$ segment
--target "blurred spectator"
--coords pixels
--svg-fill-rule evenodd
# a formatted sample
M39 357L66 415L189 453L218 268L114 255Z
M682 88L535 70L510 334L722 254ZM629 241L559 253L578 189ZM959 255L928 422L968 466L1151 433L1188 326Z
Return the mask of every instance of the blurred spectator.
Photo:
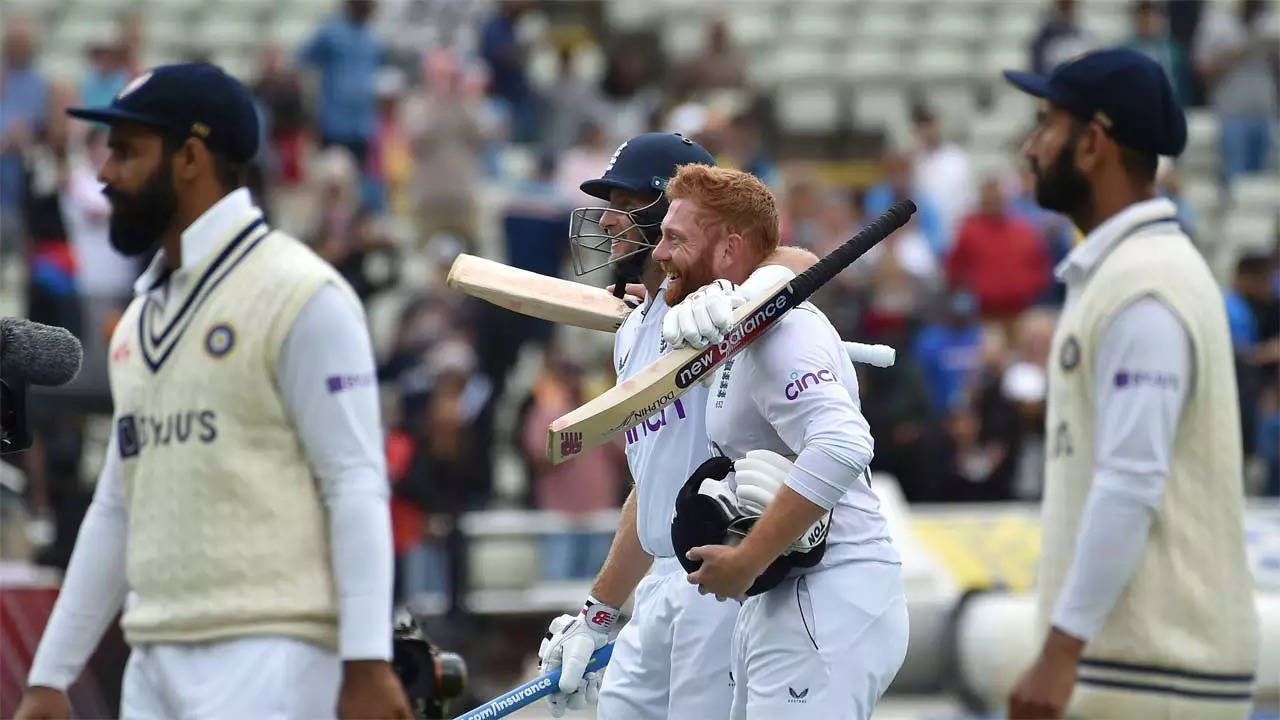
M353 224L362 206L360 195L359 171L350 152L344 148L335 146L322 151L317 157L312 168L308 200L313 205L309 209L312 224L307 233L303 236L319 255L334 265L346 254Z
M435 232L445 231L463 234L470 242L475 239L476 201L481 171L481 152L486 139L480 105L480 87L471 81L455 54L447 50L439 50L426 54L423 64L427 85L425 95L418 98L413 107L405 110L405 123L412 141L414 178L412 193L420 232L424 238Z
M702 51L693 57L682 67L677 76L677 95L682 98L690 98L709 91L727 89L740 89L746 87L746 69L744 59L733 45L726 21L722 18L717 18L708 27L707 39Z
M377 6L373 0L344 0L342 12L329 19L302 48L299 54L300 63L319 70L321 91L317 108L322 146L338 145L347 148L356 160L358 168L363 172L368 156L369 145L376 123L375 92L375 77L377 69L384 61L384 51L366 25Z
M100 107L109 105L114 96L125 86L130 76L127 68L124 64L124 57L118 46L112 43L98 41L88 46L89 66L80 86L81 101L88 107Z
M413 598L420 593L443 590L447 586L448 562L438 535L434 534L425 508L419 504L419 499L406 481L416 449L413 435L400 427L393 427L388 433L386 443L388 477L392 486L391 513L394 549L396 556L396 601L413 603Z
M1090 44L1079 27L1077 13L1080 4L1075 0L1055 0L1048 16L1030 45L1031 65L1033 72L1045 75L1058 65L1083 53L1090 49Z
M1276 62L1280 40L1274 17L1269 17L1266 3L1260 0L1243 0L1235 13L1232 5L1214 3L1202 19L1195 38L1194 61L1197 70L1205 80L1210 103L1221 124L1222 180L1227 186L1238 174L1258 171L1268 166L1274 153L1274 125L1278 110Z
M916 192L912 185L911 157L906 153L889 151L881 159L881 180L866 190L864 208L867 216L874 217L885 211L896 201L910 198L917 204L917 211L914 217L934 252L940 256L944 255L951 238L945 234L939 210L930 193Z
M860 331L872 340L896 345L905 340L932 301L938 289L940 279L937 259L913 217L905 226L868 251L849 274L863 285L866 304Z
M77 264L74 250L69 243L62 213L61 192L67 178L70 124L64 110L76 102L75 90L70 84L54 83L48 88L46 121L36 129L35 142L26 152L22 202L24 224L29 243L30 278L27 289L28 299L27 317L37 322L69 328L77 337L82 334L78 290L76 284Z
M776 192L781 181L781 174L763 140L759 121L754 110L748 110L737 114L732 120L724 135L726 141L721 151L725 158L720 164L725 166L738 168L754 175Z
M340 246L340 250L330 250L337 254L326 258L342 275L363 302L367 302L374 296L395 286L399 280L400 258L395 246L389 238L383 217L368 209L362 209L353 220L348 230L349 235Z
M552 155L541 155L534 177L520 184L503 210L502 221L507 262L512 266L554 277L560 275L569 245L564 236L570 209L555 183L556 163ZM539 324L544 340L551 327L548 323Z
M539 509L559 511L566 516L570 529L544 536L542 557L544 578L554 580L591 578L603 564L612 540L612 534L593 532L580 526L594 512L618 507L621 495L625 458L617 443L609 443L589 450L568 463L553 466L546 458L546 429L553 420L585 402L581 368L566 358L562 358L554 347L548 349L546 364L532 391L532 405L524 418L522 444L526 460L530 464L535 506Z
M658 109L662 100L660 89L651 82L651 49L641 41L627 41L610 46L604 75L601 82L602 108L595 121L605 123L606 144L616 145L634 136L651 130L651 118Z
M1277 269L1273 258L1265 254L1248 253L1237 262L1232 285L1225 294L1226 311L1236 357L1236 369L1239 392L1242 431L1246 455L1257 450L1258 430L1263 423L1259 422L1259 399L1277 388L1280 365L1280 301L1276 287Z
M527 50L518 37L517 26L521 17L532 8L532 4L524 0L500 0L495 14L480 29L480 53L490 71L489 94L504 101L510 120L512 139L517 142L530 142L536 139L539 129L536 100L526 73Z
M1169 23L1165 10L1166 2L1155 0L1139 0L1132 4L1134 34L1126 41L1125 45L1147 55L1161 65L1169 79L1179 103L1185 106L1189 105L1193 96L1191 71L1184 47L1170 35Z
M930 439L934 434L935 415L926 389L927 385L913 356L899 352L897 362L887 369L866 365L856 365L862 408L870 426L875 446L871 469L895 475L909 502L926 502L936 497L937 485L936 459L931 452Z
M913 109L913 121L917 143L913 165L913 185L916 193L923 196L937 208L942 236L941 252L949 249L960 220L973 208L975 200L974 182L967 153L957 145L943 142L939 125L933 112L921 104Z
M540 149L545 154L558 154L574 144L580 136L584 124L588 122L602 122L606 117L602 105L601 91L595 84L584 79L574 69L574 51L569 47L563 47L558 54L559 67L556 82L545 99L545 114Z
M998 179L988 178L982 183L979 210L963 221L946 263L947 278L953 286L968 289L976 295L984 318L1010 320L1030 306L1049 284L1050 270L1045 244L1030 224L1012 215L1006 210Z
M579 187L583 179L597 177L603 172L615 150L608 137L602 124L594 119L583 123L581 135L576 144L563 153L556 174L556 185L561 196L574 206L594 206L603 204L601 200L585 193Z
M301 79L294 69L286 65L285 53L278 45L267 45L261 52L259 74L251 89L257 98L274 159L275 171L272 175L273 181L293 185L301 183L304 176L306 131L309 120Z
M823 221L827 206L833 201L832 194L814 170L806 168L793 171L785 189L780 221L782 243L815 251L828 241Z
M982 328L977 319L977 300L969 291L959 290L951 293L947 299L944 316L941 322L929 323L922 327L915 337L913 353L924 374L934 411L940 416L962 400L962 394L973 382L979 369Z
M401 106L408 86L404 73L396 67L385 67L378 72L375 87L377 102L377 121L371 141L367 179L375 190L368 204L370 209L380 212L387 211L393 204L400 213L407 214L413 205L409 192L414 170L410 136L402 117Z
M0 252L11 252L21 239L23 230L22 215L23 162L22 153L32 145L46 114L48 102L46 82L33 65L34 53L32 30L25 20L15 17L7 17L3 40L3 62L0 66Z

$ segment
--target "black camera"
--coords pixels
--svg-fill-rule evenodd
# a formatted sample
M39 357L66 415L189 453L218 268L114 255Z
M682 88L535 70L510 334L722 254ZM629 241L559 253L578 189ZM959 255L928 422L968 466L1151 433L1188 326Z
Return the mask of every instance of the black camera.
M431 642L413 619L398 623L395 630L393 650L393 668L404 688L415 718L419 720L443 719L448 717L446 706L449 701L461 695L466 688L467 672L465 661L457 653L442 651Z
M8 381L0 378L0 455L25 450L32 444L26 417L26 383Z

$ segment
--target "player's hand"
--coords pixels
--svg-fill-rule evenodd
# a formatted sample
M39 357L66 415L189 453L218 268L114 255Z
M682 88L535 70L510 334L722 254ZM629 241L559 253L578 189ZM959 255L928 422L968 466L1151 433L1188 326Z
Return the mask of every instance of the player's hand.
M1023 675L1010 694L1008 716L1010 720L1056 718L1063 717L1077 678L1078 659L1083 645L1082 641L1054 628L1047 639L1038 658Z
M71 707L66 693L52 688L41 686L31 686L24 693L15 715L16 720L59 720L71 717Z
M745 557L737 548L724 545L706 545L690 549L687 554L687 559L703 561L701 567L687 576L688 582L697 585L700 594L714 594L717 600L723 601L728 599L745 600L747 591L763 569L750 564Z
M725 332L732 327L732 311L748 301L738 291L738 287L729 281L721 279L699 289L670 309L663 319L663 336L666 342L674 348L689 346L700 349L722 340Z
M624 287L624 294L623 299L626 304L634 309L643 303L647 295L646 289L644 285L639 283L627 283ZM605 288L610 294L614 294L616 284L610 284Z
M770 450L758 449L747 452L745 457L734 462L734 490L737 506L743 515L757 518L763 515L783 486L793 467L792 461ZM810 525L801 536L790 544L785 552L809 552L826 540L829 529L829 512Z
M578 616L563 615L552 621L549 630L540 647L539 655L542 672L548 672L557 667L562 667L558 692L548 697L548 705L554 717L561 717L566 709L581 709L594 700L598 692L600 677L598 673L592 673L590 678L583 675L592 654L608 642L609 634L621 611L589 597Z
M338 717L344 719L385 719L408 720L413 717L407 698L399 679L394 672L390 663L382 660L357 660L343 662L343 675L337 710Z

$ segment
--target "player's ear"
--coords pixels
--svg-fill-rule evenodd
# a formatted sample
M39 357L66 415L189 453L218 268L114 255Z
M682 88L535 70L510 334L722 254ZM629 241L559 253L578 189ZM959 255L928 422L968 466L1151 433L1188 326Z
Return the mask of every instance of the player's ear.
M1114 145L1114 141L1109 138L1101 126L1096 121L1085 124L1076 144L1076 163L1081 172L1088 174L1097 167L1108 145Z
M197 178L206 168L211 166L211 159L207 147L201 142L195 138L189 136L179 147L174 156L174 178L186 181L191 181Z

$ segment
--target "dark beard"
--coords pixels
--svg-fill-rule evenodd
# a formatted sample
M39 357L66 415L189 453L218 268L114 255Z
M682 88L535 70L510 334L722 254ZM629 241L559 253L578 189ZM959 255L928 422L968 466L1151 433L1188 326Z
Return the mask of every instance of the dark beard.
M163 162L160 168L150 176L143 186L133 193L127 193L108 187L103 191L111 203L112 209L109 226L109 236L112 246L123 255L133 257L141 255L155 248L163 234L170 226L176 211L177 201L168 164Z
M1073 160L1074 152L1079 135L1074 130L1059 154L1048 167L1042 170L1032 159L1031 168L1036 178L1035 190L1037 203L1045 209L1062 213L1073 219L1079 226L1081 218L1089 216L1091 201L1091 188L1087 177L1074 166Z

